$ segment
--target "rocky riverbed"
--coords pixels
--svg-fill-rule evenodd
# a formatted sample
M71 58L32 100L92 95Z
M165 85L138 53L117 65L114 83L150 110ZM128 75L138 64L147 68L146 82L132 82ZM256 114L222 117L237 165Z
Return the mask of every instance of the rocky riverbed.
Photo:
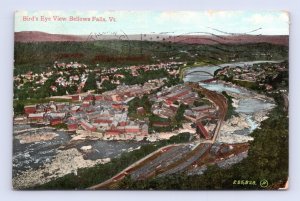
M220 93L224 91L230 96L232 97L232 105L234 108L236 114L224 122L221 128L220 135L217 141L221 142L230 143L241 143L246 142L254 139L248 135L252 133L257 127L258 129L262 121L268 118L268 114L271 109L275 107L275 104L273 99L269 97L230 83L219 81L217 83L213 83L205 84L200 83L200 85L206 88Z
M79 138L74 139L72 136L76 136L76 133L68 132L54 129L50 127L44 126L35 127L34 125L24 125L14 124L13 155L13 184L16 189L26 188L35 185L44 183L72 172L76 172L78 168L92 167L97 164L108 162L111 158L119 157L124 152L128 152L140 148L141 145L149 143L144 141L139 142L135 141L110 141L100 140L91 136L86 136L83 139Z
M250 135L255 129L259 128L262 121L268 118L268 113L275 105L267 97L268 103L261 100L266 107L263 107L259 110L253 109L253 111L248 109L255 106L250 104L246 110L244 105L240 106L242 100L248 99L240 95L237 95L232 93L231 96L234 97L233 105L235 108L236 114L224 122L222 126L220 131L220 135L217 141L227 143L243 143L254 139ZM252 96L250 102L256 97Z
M56 178L58 178L70 173L77 174L77 170L80 168L91 167L97 164L103 164L111 161L109 158L106 158L94 160L85 160L80 152L77 149L73 148L67 150L61 151L54 157L51 163L48 163L36 170L28 170L17 176L13 178L13 185L14 189L21 189L26 188L37 185L46 183Z

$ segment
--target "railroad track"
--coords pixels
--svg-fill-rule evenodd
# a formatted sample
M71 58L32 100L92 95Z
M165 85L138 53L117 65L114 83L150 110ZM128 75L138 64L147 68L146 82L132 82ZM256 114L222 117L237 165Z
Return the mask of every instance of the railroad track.
M218 137L220 132L221 127L225 119L226 114L228 109L227 100L223 95L213 91L211 91L202 87L197 83L187 82L189 83L185 83L196 91L198 91L204 95L210 100L212 101L218 110L218 121L211 143L214 143Z

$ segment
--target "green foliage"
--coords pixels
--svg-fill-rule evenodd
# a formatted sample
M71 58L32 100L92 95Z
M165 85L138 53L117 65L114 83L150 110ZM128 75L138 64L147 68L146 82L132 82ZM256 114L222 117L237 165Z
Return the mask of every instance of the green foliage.
M224 81L229 81L240 86L253 90L258 91L262 91L262 88L260 87L258 82L253 82L238 80L234 80L230 79L232 80L226 80Z
M288 61L284 61L282 62L277 64L271 63L266 63L254 64L251 68L252 73L257 73L261 75L257 77L255 82L251 81L237 79L233 79L234 72L231 71L233 70L228 70L226 75L217 75L219 71L223 70L225 68L221 68L215 71L214 74L218 79L238 85L249 89L254 90L260 93L264 92L267 88L263 85L266 84L271 85L273 90L281 89L284 88L288 88L289 84L288 83L289 78L288 65ZM283 70L277 67L279 66L283 68ZM263 74L259 72L264 71Z
M140 98L137 97L132 100L128 103L129 108L128 109L128 116L134 119L139 118L143 118L151 115L151 110L152 104L149 100L147 95L145 95ZM143 107L145 111L145 114L137 114L137 108L142 107Z
M202 106L207 104L203 101L197 100L195 101L194 102L194 106L197 107Z
M268 75L265 80L262 80L262 83L271 85L272 86L274 90L282 88L288 88L289 86L289 72L288 70L286 71L280 71L276 73L276 76L272 75ZM287 62L283 62L284 65L288 65Z
M181 84L184 82L180 79L179 75L175 75L177 76L168 76L168 78L166 82L166 86L169 87L179 84Z
M227 113L225 117L225 120L229 119L232 116L237 114L235 111L235 109L232 104L233 103L232 98L232 97L227 94L226 91L222 91L222 94L226 97L227 101L228 108Z
M157 79L167 77L169 76L166 70L164 69L158 69L156 70L147 71L141 70L138 71L139 75L137 76L130 75L132 74L128 72L124 72L125 76L126 77L120 80L127 85L143 84L149 80Z
M14 115L19 115L24 114L24 104L21 102L17 102L13 104L14 111Z
M171 121L170 119L162 118L156 115L153 114L149 116L149 133L162 132L169 132L174 130L174 126L171 125ZM164 127L160 127L154 126L155 121L156 122L165 122L169 124L169 126Z
M112 90L116 89L117 85L112 83L110 83L112 82L108 80L104 80L102 83L101 88L102 86L101 92L109 91Z
M96 81L96 77L95 73L90 73L88 76L87 80L84 87L83 86L83 91L85 92L89 90L96 90L97 88Z
M138 118L143 119L146 117L149 119L149 131L150 133L157 132L168 132L181 127L184 120L184 115L183 117L184 112L188 106L181 104L178 109L174 118L170 119L162 118L158 116L151 113L151 110L152 104L149 100L147 95L145 95L141 98L136 98L129 102L128 115L130 117L134 119ZM154 122L168 122L170 125L166 127L157 127L153 126ZM139 107L143 107L145 111L145 114L143 115L137 113L137 108Z
M14 99L23 100L25 100L29 98L32 99L42 99L48 97L52 95L64 95L67 89L61 86L57 86L57 92L53 92L50 90L50 86L54 85L55 86L56 85L55 80L60 76L58 75L52 75L44 84L44 85L37 87L37 85L33 82L26 82L23 87L22 89L16 89L18 88L14 87ZM35 91L34 89L35 87Z
M52 126L55 127L57 129L66 129L64 130L68 129L68 128L67 124L63 123L59 124Z
M185 110L189 107L188 106L184 104L180 104L180 105L177 110L176 114L174 118L173 125L177 128L183 127L182 126L182 124L185 118L184 119L184 114Z

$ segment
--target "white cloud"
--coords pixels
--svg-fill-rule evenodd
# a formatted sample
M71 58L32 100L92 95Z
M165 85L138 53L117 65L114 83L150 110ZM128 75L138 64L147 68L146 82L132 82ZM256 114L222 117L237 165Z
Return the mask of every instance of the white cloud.
M159 15L157 19L159 22L160 23L172 23L179 24L177 23L188 24L194 22L195 22L195 20L199 21L200 19L200 22L202 18L202 14L199 12L182 11L176 12L163 12Z
M288 23L289 21L289 16L287 12L280 12L272 13L274 12L268 13L267 12L265 13L255 14L249 17L246 21L254 25L265 25L275 23Z
M221 11L209 10L204 12L207 17L212 18L210 19L217 18L221 19L235 17L242 14L244 12L240 11L227 11L225 10Z
M272 23L274 22L276 18L275 19L274 15L268 14L255 14L253 15L247 20L251 23L255 25L268 24Z

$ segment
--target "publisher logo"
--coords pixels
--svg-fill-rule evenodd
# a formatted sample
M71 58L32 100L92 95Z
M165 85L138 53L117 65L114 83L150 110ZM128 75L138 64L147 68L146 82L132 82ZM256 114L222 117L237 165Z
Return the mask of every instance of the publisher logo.
M264 188L268 187L268 180L264 179L260 181L260 185L263 189Z

